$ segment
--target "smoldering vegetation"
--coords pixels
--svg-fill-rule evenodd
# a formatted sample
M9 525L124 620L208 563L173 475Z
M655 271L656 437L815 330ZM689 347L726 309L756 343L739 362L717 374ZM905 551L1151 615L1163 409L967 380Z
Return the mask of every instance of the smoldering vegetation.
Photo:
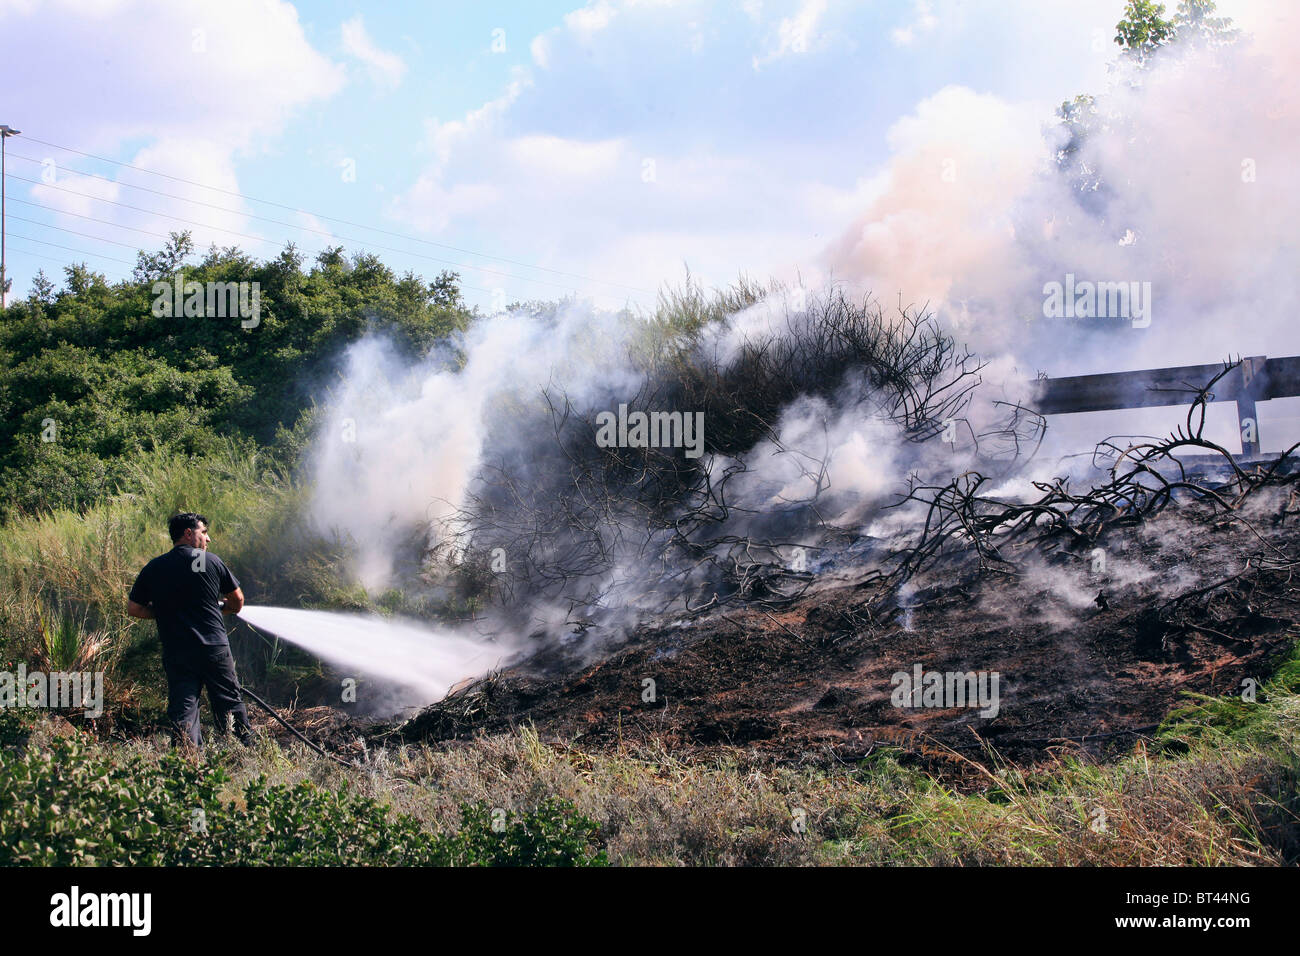
M463 594L489 594L519 625L539 615L548 623L613 626L643 614L702 610L739 601L777 605L792 599L811 583L818 554L853 543L869 510L887 503L903 470L953 456L941 433L962 421L980 382L981 363L918 309L889 313L871 300L855 302L832 290L793 308L788 290L739 285L709 313L692 290L667 303L658 320L629 326L618 366L587 369L582 381L547 379L533 396L514 394L487 419L479 467L460 505L440 522L427 556ZM696 414L703 421L702 454L689 456L679 444L634 441L603 443L600 429L616 410L626 418Z
M620 633L653 615L698 613L736 604L782 607L803 594L829 569L854 563L894 588L948 554L974 552L983 568L1014 570L1005 546L1030 539L1040 548L1086 550L1103 540L1110 526L1152 518L1179 500L1196 500L1230 512L1258 489L1292 482L1289 451L1267 469L1245 470L1229 449L1207 437L1206 414L1216 383L1237 366L1228 360L1213 380L1187 385L1185 422L1166 438L1108 439L1089 458L1043 462L1034 457L1047 428L1044 417L1016 398L1029 384L986 365L920 309L886 310L870 297L856 302L835 288L819 293L743 282L711 296L691 285L667 295L654 318L603 314L569 302L484 320L457 347L414 366L398 366L371 342L354 350L347 390L371 395L374 423L345 400L332 413L356 428L354 443L324 441L318 466L317 517L351 527L356 554L387 561L380 583L479 611L478 631L496 635ZM436 479L407 500L395 485L423 471ZM703 425L695 455L684 447L682 424L695 415ZM625 424L639 415L657 424L637 434ZM378 522L364 501L391 508Z
M1229 114L1258 155L1274 156L1295 137L1288 95L1262 96L1280 70L1289 40L1237 41L1224 36L1211 52L1191 40L1143 62L1117 62L1110 88L1063 105L1051 130L990 97L943 89L894 129L896 155L880 194L824 257L851 285L761 286L745 280L709 295L692 283L664 294L653 316L600 312L574 301L521 307L476 322L424 360L401 360L377 338L352 347L315 449L312 516L318 528L348 540L357 577L370 596L395 594L394 608L427 607L499 642L544 635L548 649L575 636L625 638L654 618L670 621L742 609L775 612L850 577L867 578L883 609L909 610L921 575L966 567L1019 584L1022 597L1042 583L1070 598L1053 613L1062 626L1089 613L1094 600L1065 570L1129 531L1191 504L1199 522L1232 521L1253 533L1253 507L1294 486L1291 450L1263 467L1238 462L1226 405L1211 405L1216 380L1192 382L1169 402L1187 406L1116 426L1155 431L1186 410L1184 421L1165 436L1105 439L1094 451L1093 423L1053 419L1052 431L1031 406L1035 371L1056 375L1207 361L1231 349L1272 356L1291 352L1289 328L1274 319L1276 291L1292 289L1295 271L1273 255L1258 256L1261 238L1284 236L1298 192L1284 179L1242 175L1238 146L1220 141ZM1076 275L1091 283L1139 282L1160 300L1139 322L1048 319L1043 285ZM699 443L639 441L623 425L637 415L664 425L703 420ZM1177 575L1145 579L1167 599L1210 582L1209 564L1190 562ZM1290 573L1289 548L1272 541L1251 567ZM961 168L960 203L931 174L948 156ZM926 304L882 308L868 288L930 298ZM1035 615L1008 599L1008 611L1029 622ZM602 440L616 415L620 441ZM1199 112L1170 106L1203 101Z
M554 642L540 642L531 656L457 690L400 727L403 740L462 741L528 724L558 741L576 741L588 752L661 741L675 751L711 757L741 746L782 761L838 766L868 757L878 748L896 749L944 774L973 770L981 760L1033 764L1063 750L1082 759L1110 759L1163 730L1186 695L1227 694L1228 705L1254 709L1254 691L1292 657L1299 613L1292 583L1300 558L1296 548L1297 474L1289 455L1248 468L1199 431L1208 390L1195 390L1187 427L1160 441L1103 445L1101 452L1121 450L1100 477L1072 492L1066 478L1041 483L1017 474L994 487L973 467L964 474L967 494L952 493L956 484L915 488L889 516L914 509L898 535L865 553L856 544L836 550L805 592L781 604L758 597L642 623L592 661ZM891 700L892 675L922 663L948 672L1001 674L1001 709L987 720L961 707L915 712ZM648 677L654 692L649 700L638 694Z
M940 485L928 485L914 475L904 501L924 509L924 523L912 542L898 549L898 572L904 579L951 550L974 550L982 567L1014 567L1003 550L1027 538L1035 550L1065 546L1075 550L1093 548L1114 527L1142 523L1179 502L1197 503L1211 516L1222 513L1242 520L1243 506L1263 489L1294 486L1300 479L1293 456L1300 443L1294 444L1266 465L1244 468L1230 450L1206 436L1206 413L1215 385L1239 365L1239 361L1225 361L1220 372L1200 386L1187 386L1188 407L1185 422L1164 438L1111 438L1097 444L1086 476L1093 480L1076 488L1068 474L1047 480L1024 478L1019 483L994 482L981 470L970 469Z

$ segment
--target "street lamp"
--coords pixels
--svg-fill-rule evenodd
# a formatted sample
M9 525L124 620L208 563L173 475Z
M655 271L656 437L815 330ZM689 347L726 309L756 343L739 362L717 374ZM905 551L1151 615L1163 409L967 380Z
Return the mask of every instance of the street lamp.
M20 135L21 131L14 129L7 125L0 124L0 312L6 308L6 295L7 285L5 267L5 217L4 206L5 200L4 145L6 140L12 136Z

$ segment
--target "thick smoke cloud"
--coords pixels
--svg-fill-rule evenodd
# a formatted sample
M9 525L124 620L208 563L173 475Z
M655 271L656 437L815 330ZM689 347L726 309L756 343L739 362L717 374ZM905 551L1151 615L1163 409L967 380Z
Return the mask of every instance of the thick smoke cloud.
M313 517L321 531L341 533L355 542L360 582L374 591L392 580L399 540L451 519L460 507L471 480L480 465L488 428L508 432L512 409L535 402L543 389L557 379L580 402L600 369L605 389L618 387L622 371L612 358L621 352L615 324L599 325L590 311L573 307L561 309L551 322L521 311L479 323L456 345L413 364L399 356L384 338L369 338L348 349L341 386L333 393L312 462L315 497Z
M672 519L697 506L715 517L691 518L697 541L727 541L750 535L788 547L814 543L827 528L856 530L900 488L906 471L928 461L940 470L952 467L954 444L903 441L905 428L887 401L894 385L874 384L858 369L807 378L753 435L739 446L719 448L719 430L748 426L746 410L730 420L704 416L706 454L697 460L684 449L662 449L655 475L600 473L609 460L586 460L598 444L592 416L626 405L696 414L673 389L683 382L707 382L753 356L755 345L783 340L817 343L821 316L837 300L800 290L777 290L746 308L703 327L680 357L695 373L645 362L645 337L664 334L649 321L569 302L548 313L519 312L482 321L454 348L412 364L376 338L350 349L341 388L333 395L315 452L313 517L320 529L351 541L359 580L373 593L391 586L417 587L430 559L450 557L447 546L501 547L512 563L525 560L532 575L524 590L534 622L564 620L564 604L597 604L605 611L636 608L646 592L662 601L668 576L678 588L707 581L707 569L686 571L715 547L681 548ZM549 580L553 567L573 572L556 586Z
M1143 367L1157 357L1160 364L1197 364L1232 354L1285 354L1297 347L1289 316L1297 298L1295 222L1300 211L1300 186L1290 171L1300 140L1299 34L1284 27L1288 12L1279 5L1254 33L1229 46L1210 48L1176 44L1138 70L1127 61L1117 61L1108 90L1079 90L1097 95L1099 119L1077 158L1101 177L1101 189L1081 194L1056 168L1054 154L1065 143L1060 125L1021 107L956 86L940 90L889 131L894 163L878 179L877 196L826 252L827 266L837 276L881 294L899 292L905 301L927 301L984 353L1007 351L1056 375ZM1107 320L1067 322L1043 318L1043 284L1069 274L1098 281L1150 281L1154 291L1154 319L1147 329Z
M1055 154L1067 141L1062 126L1024 108L956 86L937 91L889 131L895 160L876 180L872 202L824 253L828 271L857 288L898 295L905 302L927 302L960 337L1006 372L985 379L1009 398L1023 397L1037 372L1055 376L1217 362L1234 355L1295 355L1300 349L1291 318L1300 295L1294 223L1300 215L1300 185L1290 171L1300 140L1300 32L1287 27L1293 15L1280 6L1253 11L1253 32L1224 47L1178 42L1140 68L1118 59L1106 90L1079 90L1097 95L1095 121L1073 162L1076 175L1061 175ZM1137 283L1151 292L1146 319L1045 317L1046 283L1066 283L1068 275L1081 282ZM1082 450L1111 433L1162 434L1181 422L1181 413L1156 410L1056 419L1046 449L1049 458ZM1294 401L1281 401L1260 407L1265 448L1279 449L1300 436ZM1237 428L1230 406L1212 407L1209 437L1233 445Z
M936 91L888 133L895 161L871 181L869 204L825 252L826 272L853 295L874 294L906 308L926 303L945 327L983 356L982 386L957 442L908 442L870 394L847 379L828 393L796 395L743 457L746 470L733 480L726 533L768 532L789 541L813 543L826 525L885 536L907 527L906 512L880 512L914 470L950 475L969 461L969 436L993 428L1003 413L995 402L1023 399L1039 370L1054 376L1217 361L1234 354L1286 355L1298 351L1290 317L1297 299L1294 228L1300 196L1287 165L1300 138L1300 85L1292 81L1296 36L1267 31L1226 48L1170 50L1141 72L1120 63L1097 99L1098 117L1067 174L1056 163L1066 139L1059 123L1035 110L955 86ZM410 584L421 549L432 550L455 534L463 509L494 468L509 462L511 487L521 500L555 494L556 426L541 398L566 400L576 412L615 408L645 387L644 373L628 360L639 320L568 302L547 315L522 312L482 320L454 349L411 365L377 339L352 348L314 459L316 521L354 541L361 581L370 589ZM1044 316L1045 285L1069 276L1085 281L1150 283L1149 324L1114 317L1071 320ZM774 294L710 329L699 346L725 367L753 340L782 334L824 294L818 291ZM586 585L613 606L631 606L657 555L641 548L610 547L603 577ZM1061 472L1060 454L1084 451L1115 428L1057 421L1040 471L1006 476L1005 488L1032 493L1029 478ZM1133 432L1168 430L1179 416L1156 411L1124 422ZM711 455L701 466L715 478L737 462L728 455ZM534 607L534 620L566 621L562 604ZM603 520L618 529L642 516L613 508ZM1214 408L1215 429L1231 435L1230 408ZM819 496L814 523L798 504L816 489ZM1080 190L1080 164L1102 184Z

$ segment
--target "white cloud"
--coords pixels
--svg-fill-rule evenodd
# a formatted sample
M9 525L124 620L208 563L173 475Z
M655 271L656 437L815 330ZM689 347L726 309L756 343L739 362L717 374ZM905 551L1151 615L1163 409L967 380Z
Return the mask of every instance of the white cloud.
M517 75L503 96L453 121L427 120L426 146L432 157L414 184L390 203L390 214L421 229L472 231L534 251L521 257L538 264L619 283L570 283L607 305L624 305L629 294L643 305L653 305L654 293L630 293L622 284L653 291L664 281L680 281L686 264L707 281L735 280L738 266L762 273L793 271L844 214L828 205L812 211L826 220L814 223L802 201L803 179L747 151L754 142L743 138L715 150L708 138L728 139L727 126L706 115L704 90L716 90L732 76L748 77L755 31L745 12L737 10L722 17L705 3L691 0L680 4L596 3L533 41L534 72ZM523 284L508 290L512 298L551 297L564 289ZM727 115L724 123L758 137L745 116ZM778 18L757 30L760 36L780 33ZM774 138L789 136L779 117L771 118ZM793 49L794 35L787 25L785 45Z
M605 0L599 0L595 3L567 14L563 20L573 33L589 38L596 33L608 27L614 16L614 8Z
M93 4L54 0L46 4L0 4L0 31L5 37L3 79L8 101L21 107L7 119L31 137L95 153L117 155L124 144L140 144L126 158L130 164L234 191L240 189L234 172L236 156L261 149L298 110L335 95L344 85L343 70L311 47L293 6L281 0L123 0ZM214 226L255 235L237 200L174 181L162 187L168 193L235 209L227 212L156 198L93 178L78 178L61 168L56 185L149 209L157 209ZM157 233L190 228L198 245L247 243L230 233L96 202L54 189L32 188L32 200L67 213L77 213ZM75 169L86 160L26 141L23 149ZM157 179L123 168L115 176L117 182L160 187ZM103 234L103 226L69 216L58 223L66 228ZM133 232L128 240L149 248L161 242ZM68 68L66 64L94 64L93 71ZM269 252L273 247L249 246L250 251Z
M88 5L70 0L57 0L38 6L0 8L0 29L5 35L4 83L11 102L22 103L27 116L38 119L43 139L102 146L135 139L170 138L243 149L279 129L293 111L337 92L343 86L343 71L316 51L307 40L294 6L281 0L231 0L219 4L190 0L118 0L114 3ZM95 83L87 84L87 73L62 66L71 63L95 63ZM37 136L37 124L27 119L26 126Z
M625 145L617 140L598 142L582 142L551 136L525 136L509 141L508 147L513 159L522 167L531 167L543 174L581 176L608 175L613 172L617 162L625 153Z
M539 34L530 42L530 53L535 64L542 69L546 69L549 64L549 49L547 39L545 34Z
M50 167L54 182L31 186L30 193L32 198L43 205L80 216L94 216L104 214L104 205L94 200L121 201L122 188L119 184L99 178L59 172L57 166Z
M892 148L900 153L925 152L903 116L933 127L958 118L968 105L988 124L964 127L974 145L996 135L1037 136L1059 100L1087 88L1090 68L1104 77L1103 63L1089 64L1089 33L1065 7L1032 18L1042 0L905 8L922 29L932 29L929 18L944 20L943 43L980 42L988 62L1002 63L1018 51L1017 69L993 80L1046 101L1028 105L1011 96L1000 111L967 90L973 101L947 95L918 113L917 99L933 98L944 82L900 84L922 92L899 95L875 73L897 56L877 9L810 0L719 6L700 0L598 0L532 41L532 65L514 76L503 95L454 120L426 120L429 161L407 189L395 192L388 214L462 245L494 250L544 266L650 289L681 280L684 264L707 285L731 282L740 274L815 280L827 243L892 188L885 132L898 123ZM907 55L920 76L952 76L951 49L921 43ZM575 280L572 285L606 303L621 304L627 292L616 286ZM885 227L922 242L921 220L901 209ZM554 286L511 284L511 298L546 298L561 294ZM963 177L981 170L960 141L937 158L958 157ZM802 50L810 53L795 71L776 69L777 60L792 62ZM999 237L1006 224L988 225L969 207L982 232ZM829 89L857 90L863 95L827 96ZM940 260L947 254L940 243L928 251ZM637 302L653 305L653 295L635 295ZM891 294L902 280L883 279ZM772 68L752 70L755 58Z
M819 24L827 9L826 0L805 0L794 16L783 18L777 27L775 43L763 57L755 56L752 61L755 71L776 60L793 55L801 55L810 51L819 38Z
M891 39L894 44L901 47L911 46L918 35L928 33L937 27L940 20L933 14L931 0L914 0L914 15L911 22L892 31Z
M374 42L365 28L362 15L358 15L342 24L341 31L345 51L365 65L374 83L379 86L390 89L398 87L407 69L405 61L397 54L380 49Z
M403 219L422 231L433 233L441 232L454 222L465 217L479 215L495 207L499 207L504 193L499 187L485 183L444 186L439 177L425 173L404 194L394 206L403 210Z

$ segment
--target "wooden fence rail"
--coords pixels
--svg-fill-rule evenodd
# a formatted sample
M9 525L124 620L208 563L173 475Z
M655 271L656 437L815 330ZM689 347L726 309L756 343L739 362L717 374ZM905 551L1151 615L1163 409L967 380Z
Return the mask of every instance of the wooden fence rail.
M1191 404L1200 389L1224 369L1222 364L1165 368L1069 377L1041 379L1037 384L1033 407L1043 415ZM1245 435L1248 419L1253 425L1254 442L1242 441L1242 457L1260 457L1260 437L1255 403L1279 398L1300 396L1300 356L1277 358L1256 356L1243 359L1239 365L1217 382L1211 392L1210 402L1236 401L1238 424Z

